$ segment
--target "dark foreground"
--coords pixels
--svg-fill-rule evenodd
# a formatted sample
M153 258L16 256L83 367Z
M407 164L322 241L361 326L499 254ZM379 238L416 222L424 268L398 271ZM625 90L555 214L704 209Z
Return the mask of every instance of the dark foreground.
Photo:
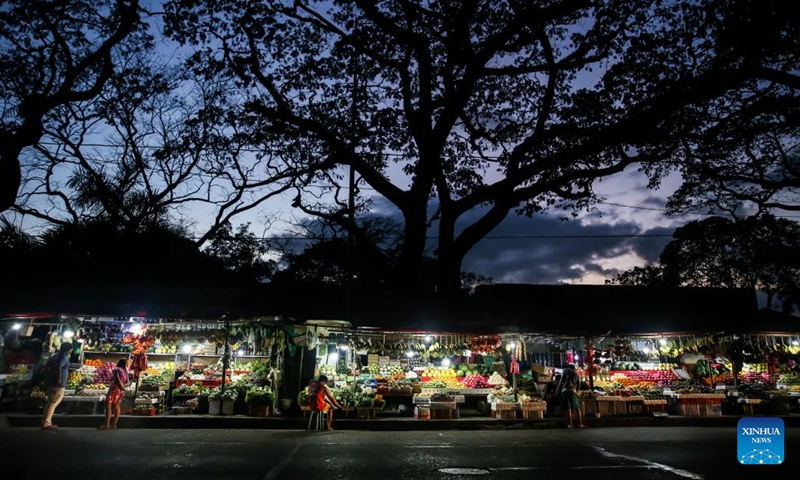
M279 479L300 478L351 479L452 479L456 478L515 479L608 478L620 479L708 479L796 473L800 460L800 430L788 428L786 440L786 464L779 466L741 466L736 463L736 433L734 428L679 428L662 427L621 429L415 432L328 432L224 430L135 430L100 431L85 429L63 429L55 433L26 428L0 428L0 458L3 462L3 478L16 479L60 478L115 479ZM446 472L448 468L478 469L455 474Z

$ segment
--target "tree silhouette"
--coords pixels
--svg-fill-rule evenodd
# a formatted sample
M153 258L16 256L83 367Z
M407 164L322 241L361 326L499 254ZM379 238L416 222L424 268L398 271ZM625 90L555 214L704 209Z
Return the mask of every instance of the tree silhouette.
M657 264L644 267L637 267L622 273L607 283L627 285L640 285L664 287L686 287L756 288L767 293L770 309L774 297L781 297L784 301L784 308L788 309L800 300L797 294L800 283L800 225L794 222L765 215L736 220L714 217L700 221L691 222L676 230L672 240L666 245Z
M763 2L697 1L631 2L626 0L504 1L434 1L407 0L342 2L199 0L194 2L168 1L165 8L167 32L178 41L197 46L192 62L198 73L231 81L231 101L240 101L252 140L317 174L304 176L294 204L314 212L320 196L303 185L323 182L334 191L342 187L343 168L354 167L359 178L401 210L405 225L399 264L400 285L422 285L428 225L434 222L438 230L435 262L437 290L449 293L460 286L461 263L468 252L512 212L531 215L553 206L572 209L589 206L595 198L592 183L639 163L654 185L682 159L686 148L704 149L719 138L716 126L742 116L752 121L736 123L745 132L765 125L758 113L771 113L795 91L788 92L798 65L793 40L781 28L785 21L768 16L758 31L777 42L757 41L758 48L729 36L742 2L759 9ZM457 225L466 213L483 205L486 213L469 225ZM438 200L439 209L431 218L428 207L432 196ZM765 8L776 9L779 2L771 1Z
M0 213L14 205L21 181L20 153L26 148L36 145L40 140L52 114L68 108L72 104L89 100L97 96L114 73L116 65L115 58L119 50L131 43L138 44L150 42L140 22L139 0L80 0L65 2L13 0L4 3L0 16L0 97L2 101L0 123Z

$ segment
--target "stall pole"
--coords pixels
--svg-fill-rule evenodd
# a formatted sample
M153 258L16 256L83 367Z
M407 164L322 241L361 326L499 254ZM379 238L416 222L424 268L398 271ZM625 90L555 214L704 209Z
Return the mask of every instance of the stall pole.
M298 385L301 389L304 388L302 381L303 372L304 368L304 354L305 350L307 347L307 345L300 347L301 353L299 366Z
M223 371L222 378L221 391L224 395L226 384L226 373L228 369L230 364L230 360L229 358L230 354L229 337L230 323L228 319L226 319L224 324L225 328L224 342L223 359Z

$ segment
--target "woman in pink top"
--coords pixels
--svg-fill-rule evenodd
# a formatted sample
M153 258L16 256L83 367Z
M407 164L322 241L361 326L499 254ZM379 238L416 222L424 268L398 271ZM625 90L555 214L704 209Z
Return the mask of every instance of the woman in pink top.
M121 404L124 394L125 387L128 382L127 365L127 360L121 359L117 362L117 366L114 370L114 378L112 384L109 388L107 395L106 401L105 424L98 428L99 430L112 429L116 429L121 412ZM111 421L112 406L114 409L114 421L112 426Z

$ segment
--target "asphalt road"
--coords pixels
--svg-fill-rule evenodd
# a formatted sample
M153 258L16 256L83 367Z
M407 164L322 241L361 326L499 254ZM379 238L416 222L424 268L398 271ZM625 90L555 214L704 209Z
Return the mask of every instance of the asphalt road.
M766 467L742 466L736 462L736 433L734 428L619 428L576 430L518 430L421 432L325 432L222 430L130 430L100 431L85 429L62 429L54 433L25 428L0 428L0 454L2 477L11 479L80 478L88 480L153 479L214 479L261 480L298 478L351 479L452 479L459 478L515 480L581 478L596 476L621 480L648 478L670 480L688 479L741 478L752 475L796 474L800 461L800 430L788 429L786 440L786 461L783 465ZM476 469L465 473L448 473L447 468Z

